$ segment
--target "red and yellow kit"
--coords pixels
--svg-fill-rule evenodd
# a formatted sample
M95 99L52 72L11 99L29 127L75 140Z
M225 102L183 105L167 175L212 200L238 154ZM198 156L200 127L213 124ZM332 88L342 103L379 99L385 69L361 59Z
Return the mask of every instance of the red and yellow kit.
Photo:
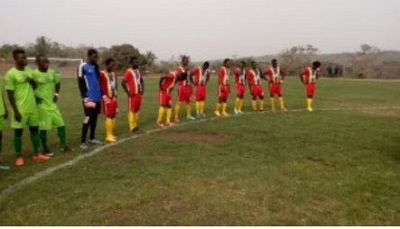
M203 71L202 67L200 66L198 66L193 69L194 77L195 89L195 93L196 101L202 101L206 100L207 90L207 85L206 87L208 77L210 72L208 68L206 71Z
M228 98L230 91L229 82L230 70L226 69L227 68L223 66L219 68L218 75L218 95L220 100L225 100Z
M278 66L278 67L274 69L275 68L271 67L267 68L266 73L268 77L269 85L270 96L272 97L275 95L279 96L280 97L282 96L282 92L281 83L282 77L284 74L284 73L283 69Z
M247 71L247 78L248 78L251 89L251 93L253 97L254 98L259 97L263 97L264 95L263 86L262 88L261 79L261 71L252 69Z
M123 76L124 80L124 84L125 83L129 93L128 102L129 111L136 112L140 111L142 101L143 85L142 86L143 79L141 74L139 70L135 70L130 68L125 71L125 72Z
M235 78L235 82L236 92L238 96L243 97L244 93L245 93L246 75L246 71L245 69L235 68L234 70Z
M104 70L100 72L100 85L101 91L103 95L102 104L102 113L107 116L115 116L117 112L118 107L117 98L117 78L114 72L108 72Z
M185 78L183 79L178 79L178 91L177 89L178 97L178 102L184 102L189 103L191 100L192 93L192 89L188 71L183 68L185 67L180 66L176 69L176 73L179 75L185 75Z
M171 107L171 103L172 97L171 92L175 84L176 80L176 73L174 72L170 72L163 76L163 78L160 86L159 95L159 102L161 106L166 107Z
M307 67L302 71L303 81L305 85L305 89L307 96L307 97L312 98L314 95L316 88L315 86L317 78L317 75L320 69L314 70L310 67Z

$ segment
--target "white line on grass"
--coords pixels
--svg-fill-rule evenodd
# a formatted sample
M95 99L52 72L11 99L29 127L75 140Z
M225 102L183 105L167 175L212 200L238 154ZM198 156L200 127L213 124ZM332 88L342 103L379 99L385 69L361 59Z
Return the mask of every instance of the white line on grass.
M9 186L1 191L0 196L0 203L4 200L9 196L15 192L21 189L25 186L30 184L42 178L50 175L57 171L67 167L75 165L81 161L85 159L93 156L108 148L118 145L127 141L150 135L158 132L167 130L171 128L184 126L186 125L204 122L217 120L225 118L234 117L239 117L242 115L232 115L227 117L211 117L211 118L177 124L172 127L168 127L157 129L152 129L140 134L134 135L127 137L121 139L114 143L107 144L99 147L89 152L80 155L75 158L61 164L46 169ZM331 108L315 109L315 111L331 111L354 110L363 110L386 109L400 109L400 107L355 107L351 108ZM248 112L244 113L244 115L268 113L270 111L266 111L262 112ZM287 112L298 112L305 111L305 109L292 109Z

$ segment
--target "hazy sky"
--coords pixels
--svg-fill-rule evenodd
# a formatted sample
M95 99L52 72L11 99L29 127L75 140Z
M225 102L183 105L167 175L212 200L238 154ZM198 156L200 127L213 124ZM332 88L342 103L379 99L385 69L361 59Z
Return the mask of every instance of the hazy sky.
M377 46L382 49L400 49L400 0L198 0L27 0L0 0L0 43L14 43L23 44L33 41L37 36L44 35L64 44L71 45L87 44L97 46L109 46L113 44L131 43L142 51L152 50L160 59L168 59L173 55L188 54L195 60L202 60L237 56L248 56L279 53L282 49L295 45L312 44L325 53L331 53L358 50L360 44L365 43Z

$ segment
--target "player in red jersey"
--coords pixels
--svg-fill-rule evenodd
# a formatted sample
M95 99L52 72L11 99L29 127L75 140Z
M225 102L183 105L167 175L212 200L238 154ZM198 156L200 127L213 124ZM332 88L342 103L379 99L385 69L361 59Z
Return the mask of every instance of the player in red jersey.
M237 114L243 114L242 110L244 93L245 93L246 77L245 61L241 61L240 66L234 69L235 79L236 96L237 95L235 102L235 106L234 113Z
M300 75L300 79L305 86L305 90L307 98L306 102L307 104L307 110L311 112L312 110L313 112L312 104L314 95L316 88L315 89L316 82L319 77L321 63L318 61L316 61L312 63L312 67L307 67L303 69Z
M189 57L184 55L185 56L182 56L181 66L179 66L176 70L176 71L178 78L178 89L177 94L178 92L178 98L174 108L175 114L175 122L179 122L179 115L180 111L181 103L185 103L186 105L186 118L189 120L195 120L195 119L191 114L191 105L192 87L191 85L193 80L190 76L189 64L190 60Z
M122 86L128 97L128 106L129 110L128 117L129 130L133 132L137 131L138 129L139 112L141 107L142 100L142 96L144 92L144 84L142 75L139 69L139 62L137 57L130 57L130 63L131 67L126 70L123 76Z
M194 77L195 92L196 104L196 116L198 119L206 117L205 112L205 103L207 92L207 84L210 78L210 68L209 70L210 64L206 60L202 66L198 66L194 68L191 74L191 77Z
M157 126L161 128L165 126L162 122L165 112L166 114L166 126L172 126L173 124L171 121L172 112L171 103L172 97L171 93L175 84L176 84L177 77L177 73L175 72L170 72L160 77L159 85L159 105L160 103L158 118L156 122Z
M258 66L258 63L254 61L251 62L252 68L252 69L247 71L247 77L249 82L249 86L251 91L252 99L252 109L255 111L259 110L262 111L264 110L264 92L261 81L262 79L266 80L265 76L262 73ZM259 108L257 108L257 97L259 100Z
M100 72L100 85L101 91L103 95L102 98L102 102L101 106L102 112L106 117L105 123L106 135L106 142L115 142L117 138L114 134L115 124L115 118L117 114L118 107L117 98L117 79L116 75L114 71L115 65L115 60L111 58L107 58L105 62L106 69Z
M223 63L223 66L221 66L218 72L218 95L219 99L217 104L215 108L215 112L214 112L216 116L228 116L227 109L227 100L229 96L230 91L229 80L231 72L230 70L231 64L231 60L229 59L225 59Z
M272 112L275 112L275 101L274 96L278 96L280 107L282 111L287 111L287 109L285 108L281 85L284 82L285 74L283 70L279 65L278 67L278 62L275 58L271 61L272 66L267 68L265 72L268 78L270 95L271 109Z

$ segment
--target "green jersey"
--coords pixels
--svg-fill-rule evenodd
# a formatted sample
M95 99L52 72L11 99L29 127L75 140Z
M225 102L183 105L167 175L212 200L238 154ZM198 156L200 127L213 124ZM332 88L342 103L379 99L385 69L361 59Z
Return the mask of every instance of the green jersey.
M24 113L37 112L36 103L33 87L31 85L27 80L27 78L32 78L32 69L26 67L21 71L14 67L14 68L10 69L6 74L5 81L5 89L14 92L14 95L17 108L20 113Z
M40 70L36 69L33 73L33 78L37 85L37 87L35 90L35 95L40 98L41 98L42 102L38 105L45 110L54 110L58 108L54 102L55 86L55 85L60 82L60 78L58 74L53 70L48 68L47 72L41 72Z
M4 80L2 77L0 80L0 116L6 115L5 114L5 110L3 98L4 94L3 96Z

